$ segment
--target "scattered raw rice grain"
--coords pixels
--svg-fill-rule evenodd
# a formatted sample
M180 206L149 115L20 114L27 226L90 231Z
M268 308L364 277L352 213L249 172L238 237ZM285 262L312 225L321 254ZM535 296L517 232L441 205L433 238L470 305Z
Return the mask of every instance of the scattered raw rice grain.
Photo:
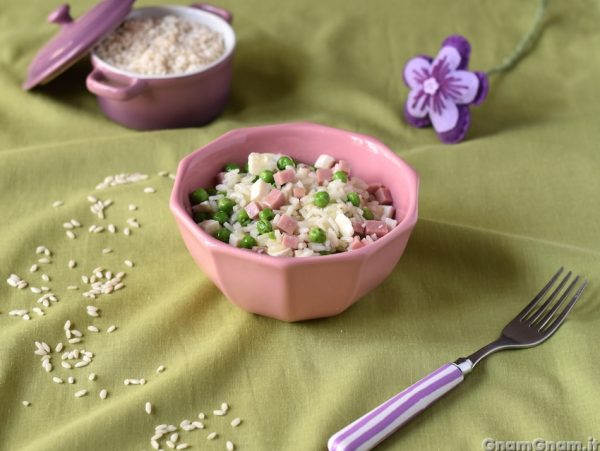
M218 437L218 434L216 432L212 432L208 434L207 438L208 440L212 440Z
M123 232L126 236L130 236L131 234L131 232L130 228L126 227L125 227L123 231Z
M170 173L169 176L169 177L171 180L175 180L176 177L175 174Z
M64 206L64 202L60 200L56 200L58 201L53 202L52 207L57 208L62 206L63 204Z
M175 444L169 440L168 439L165 443L167 446L168 447L172 449L175 449Z
M205 426L202 422L198 421L194 421L190 424L195 428L200 429L204 429L205 427Z
M79 289L78 286L74 285L70 285L65 288L68 290L74 291Z
M81 227L81 223L78 221L74 219L71 219L70 222L74 227L79 227L77 228Z
M227 403L225 402L224 401L221 405L221 410L225 412L227 412L229 409L229 407Z
M90 381L94 381L96 378L96 374L92 372L92 373L89 374L88 378Z
M42 293L41 292L41 289L36 287L30 287L31 292L38 294Z
M92 195L88 195L87 198L87 200L91 203L95 203L97 202L97 198L96 197Z
M69 343L74 344L79 343L81 342L81 338L77 337L73 337L75 338L68 339Z
M62 380L61 378L56 376L52 378L53 382L58 384L62 384L64 383L63 378Z
M64 228L68 230L70 230L74 228L73 224L72 224L69 222L65 223L63 223L63 228Z
M152 404L150 402L146 402L145 405L145 410L148 415L150 415L152 412Z
M189 444L187 443L182 443L178 445L177 445L175 449L178 450L183 450L189 448Z
M138 207L134 204L129 204L128 209L130 210L128 211L133 211L137 210Z
M124 385L130 385L131 382L130 379L125 379L124 381Z
M205 413L201 412L198 414L198 418L201 420L204 420L206 417Z
M72 329L71 332L73 336L81 338L83 334L78 330L76 329Z
M160 171L159 170L158 175L164 177L168 176L169 172L167 171Z
M222 410L214 410L213 413L216 416L222 416L227 415L225 414L227 413Z
M40 267L36 264L33 264L30 268L30 272L32 273L36 272L39 268Z
M227 441L226 443L226 447L227 451L233 451L235 449L235 445L230 441Z
M69 369L73 368L72 367L71 364L65 361L64 361L62 362L61 363L61 364L64 368Z
M51 263L50 259L47 257L43 257L39 259L38 258L38 263L44 264L48 264Z
M156 189L152 187L145 187L143 191L145 193L155 193L156 191Z
M69 330L71 327L71 321L69 320L67 320L64 325L64 330Z
M157 368L156 373L158 374L164 372L165 368L166 369L164 365L161 365Z
M100 389L99 395L100 399L105 400L108 394L108 393L106 389L102 389L101 391Z
M32 318L28 315L30 314L26 314L22 316L22 319L28 321Z
M49 282L50 281L50 277L46 274L42 274L41 277L45 282Z
M124 264L127 266L131 268L135 265L134 264L131 260L126 260L125 259Z
M23 400L22 403L23 406L28 407L32 404L29 401Z
M119 284L115 285L114 290L117 291L121 289L125 286L123 283L117 283Z
M82 278L81 279L84 284L88 284L89 282L89 277L88 277L84 275L80 277Z
M114 224L109 224L107 228L109 232L115 234L117 230Z
M151 442L150 442L153 449L158 450L159 450L160 447L158 442L155 440L151 440Z
M102 251L103 254L105 255L111 253L112 253L112 249L110 248L104 248Z
M70 239L75 239L76 237L76 236L71 230L67 230L66 232L66 236Z
M75 366L77 368L81 368L87 366L90 362L84 360L76 363Z
M97 333L101 331L98 329L99 328L93 325L91 325L87 327L87 329L88 331Z
M38 307L34 307L33 309L32 307L32 311L40 316L44 316L44 311Z
M174 433L168 438L174 443L176 443L177 442L179 438L179 434L178 433Z
M45 342L41 342L41 345L44 350L49 353L51 352L51 349L49 345Z
M230 423L232 427L236 427L240 425L242 421L240 418L235 418L235 419L230 422L232 423Z
M112 325L108 327L106 331L107 333L111 333L115 331L117 327L114 325Z
M75 268L77 265L76 261L71 259L68 263L68 267L71 269Z
M85 396L89 392L85 389L83 389L78 391L73 395L78 398Z
M17 316L21 317L26 314L27 314L27 310L23 309L15 309L17 310L12 310L8 312L8 315L11 316Z

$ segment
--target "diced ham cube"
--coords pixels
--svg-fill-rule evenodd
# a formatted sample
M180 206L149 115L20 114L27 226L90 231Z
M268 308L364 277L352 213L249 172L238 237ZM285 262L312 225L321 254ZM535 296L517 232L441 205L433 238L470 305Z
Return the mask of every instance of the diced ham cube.
M299 198L303 197L306 195L306 191L304 187L294 187L293 190L293 196Z
M317 182L321 185L326 181L330 180L332 176L332 170L330 169L323 169L321 168L316 170Z
M212 208L209 202L205 201L200 203L193 206L192 209L193 212L212 212Z
M355 236L353 241L349 244L348 249L349 250L351 251L359 249L363 247L365 247L365 245L360 239L358 236Z
M277 222L277 227L284 232L288 233L289 234L293 234L297 226L297 221L293 218L285 214L280 217L278 224Z
M287 183L294 181L295 177L295 171L293 168L289 168L282 171L276 172L274 175L274 180L277 186L281 186Z
M251 189L251 201L259 201L263 199L269 192L271 188L270 184L266 183L261 179L258 179L252 184Z
M352 221L352 225L355 233L359 235L364 235L365 231L364 226L364 222L354 221Z
M383 236L388 233L388 229L386 223L382 221L374 220L366 220L365 223L365 231L366 235L370 235L374 234L379 238Z
M272 209L277 209L285 203L285 197L281 191L277 189L273 189L262 201L262 204Z
M317 159L314 165L315 167L316 168L327 169L332 167L335 161L335 160L332 156L324 154L321 154Z
M299 240L297 236L290 235L286 234L284 234L282 240L282 244L286 247L292 249L297 249Z
M375 193L375 197L377 201L381 204L386 205L391 205L392 203L392 198L390 190L388 188L381 186Z
M253 219L257 217L261 209L260 205L256 202L252 202L247 205L246 204L245 210L249 217L249 218Z
M378 183L376 184L368 184L367 189L367 190L370 194L374 194L381 186L382 185Z
M199 223L198 225L207 233L211 235L214 235L221 227L219 222L215 220L209 219L211 220L206 220Z

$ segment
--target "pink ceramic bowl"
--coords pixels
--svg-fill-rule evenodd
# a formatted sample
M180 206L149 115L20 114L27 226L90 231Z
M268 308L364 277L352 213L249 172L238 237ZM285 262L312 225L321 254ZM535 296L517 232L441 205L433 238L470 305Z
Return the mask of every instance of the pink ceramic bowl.
M189 7L171 6L139 8L131 12L126 18L172 15L176 15L206 25L222 34L225 45L225 53L210 65L198 71L183 75L149 76L132 73L117 68L102 60L96 53L92 52L93 71L88 75L86 82L87 88L97 96L99 106L108 117L117 122L130 128L144 130L183 127L202 125L216 118L225 107L229 96L232 74L232 64L235 45L235 35L231 26L232 15L226 10L205 4L196 4Z
M198 265L233 303L248 311L286 321L293 321L332 316L342 312L384 280L391 272L401 256L417 219L419 178L415 171L380 142L368 136L342 130L309 123L291 123L233 130L189 155L180 162L170 201L170 206L188 250ZM312 163L322 152L350 162L354 174L369 182L379 182L389 187L393 196L398 226L375 243L355 251L323 256L298 258L292 257L272 257L233 247L218 240L204 232L195 224L190 215L189 193L196 188L214 185L215 176L227 162L245 163L248 154L253 151L284 153L301 162Z

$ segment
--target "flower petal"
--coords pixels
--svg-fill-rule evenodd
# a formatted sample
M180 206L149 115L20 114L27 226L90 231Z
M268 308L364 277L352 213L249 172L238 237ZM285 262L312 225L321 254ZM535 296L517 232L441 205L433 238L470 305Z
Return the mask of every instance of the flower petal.
M431 68L431 58L424 56L417 56L408 61L404 67L403 76L406 85L412 89L420 89L423 83L429 76Z
M442 77L445 73L454 71L458 69L461 64L462 60L461 54L459 52L455 47L451 46L443 46L432 63L432 73L434 74L441 73Z
M479 91L480 84L480 80L475 73L461 70L457 70L449 74L443 81L443 92L453 100L456 104L469 104L474 102Z
M412 89L409 94L406 103L406 111L412 116L416 118L421 118L426 117L429 111L429 102L430 96L425 93L422 89Z
M446 38L443 42L441 47L454 47L457 51L461 58L461 62L456 68L456 70L462 70L467 68L469 62L470 56L471 48L470 44L466 38L460 35L451 35Z
M452 144L457 143L463 140L468 131L470 126L471 118L469 107L462 105L458 106L458 120L456 125L453 129L443 133L438 133L438 136L442 142L448 144Z
M458 109L455 103L449 98L440 93L439 95L433 96L430 102L429 115L434 128L438 134L447 132L456 127L458 120Z

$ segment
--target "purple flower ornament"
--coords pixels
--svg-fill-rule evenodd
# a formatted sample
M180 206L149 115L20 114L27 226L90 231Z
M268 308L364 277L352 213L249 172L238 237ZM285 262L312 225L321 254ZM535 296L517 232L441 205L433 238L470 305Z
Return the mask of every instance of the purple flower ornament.
M403 113L408 123L419 128L433 125L441 141L448 144L460 142L466 134L470 125L470 104L478 105L484 100L488 92L489 86L487 75L482 72L472 72L467 70L471 47L468 41L463 36L453 35L445 39L435 60L428 56L417 56L408 61L404 68L403 74L404 82L410 89Z

